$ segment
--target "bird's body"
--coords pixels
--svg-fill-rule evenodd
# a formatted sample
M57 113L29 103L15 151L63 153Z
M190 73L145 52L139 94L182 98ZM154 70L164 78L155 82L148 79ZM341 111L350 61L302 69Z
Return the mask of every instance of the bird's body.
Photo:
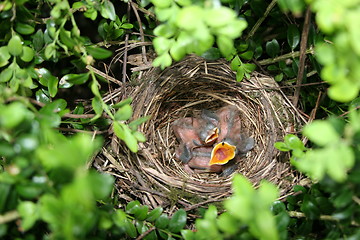
M176 158L180 159L186 166L198 172L212 172L221 173L224 175L230 175L236 168L238 160L254 147L255 143L254 139L246 136L242 134L240 113L236 106L230 105L218 109L220 110L214 112L204 109L198 117L187 117L176 120L172 125L175 135L180 143L176 151Z

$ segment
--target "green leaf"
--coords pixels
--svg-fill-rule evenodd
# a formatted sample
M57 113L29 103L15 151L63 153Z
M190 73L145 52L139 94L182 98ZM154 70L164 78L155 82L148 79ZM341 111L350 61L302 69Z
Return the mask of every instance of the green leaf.
M129 236L129 237L133 238L137 237L137 232L135 227L133 223L128 219L127 218L124 222L124 227L126 232Z
M0 122L1 126L5 128L6 129L11 129L17 126L22 122L29 113L28 112L26 108L22 103L18 102L13 102L1 108Z
M237 71L239 67L242 63L239 57L240 56L235 56L235 58L231 61L230 66L233 71Z
M353 167L355 162L355 155L353 149L345 144L346 143L341 142L334 148L328 149L329 156L328 157L327 167L327 171L330 177L331 177L336 181L340 182L344 181L347 177L347 173L349 169Z
M123 23L122 25L121 23L121 28L126 29L132 29L134 27L133 24L129 23Z
M171 57L169 53L165 53L161 55L154 59L153 64L154 67L160 67L162 69L171 65L172 61Z
M125 212L123 210L119 209L118 208L115 212L115 214L112 214L112 218L116 226L121 227L125 226L124 225L124 223L127 217Z
M4 212L5 207L7 202L8 197L9 199L9 194L11 193L12 187L10 184L4 182L0 182L0 191L2 194L0 196L0 212ZM1 148L0 153L4 156L2 153L3 153L2 149Z
M266 45L266 51L269 56L273 58L277 55L278 55L280 51L280 47L278 41L275 39L272 40L267 42Z
M168 39L169 38L161 37L157 37L153 40L153 44L155 48L158 55L162 55L163 54L168 52L170 48L173 43L173 41ZM157 57L159 58L161 56Z
M217 39L217 44L223 56L227 57L231 55L235 50L233 42L234 41L230 38L225 36L220 35Z
M243 80L245 73L245 72L244 68L240 67L237 69L236 76L236 80L239 82Z
M217 223L218 228L222 231L228 234L235 235L239 230L239 221L232 216L229 212L225 212L219 216Z
M170 6L172 3L172 1L170 0L151 0L152 3L158 8L166 8L170 7Z
M217 209L214 205L210 205L208 209L206 211L204 217L204 219L211 220L209 221L215 220L218 214Z
M239 56L244 59L247 60L251 60L254 54L254 52L250 50L248 51L247 51L243 53L242 52Z
M0 74L0 83L3 82L8 82L12 77L14 73L13 69L9 68L7 68L3 70Z
M172 45L170 49L170 53L174 60L178 61L182 59L186 54L186 49L184 47L183 43L179 41L178 41L173 44Z
M188 30L193 30L195 29L199 26L203 24L202 21L204 13L204 11L201 7L194 5L193 5L182 8L177 15L176 22L177 26L183 29Z
M306 150L305 149L305 147L302 141L295 135L291 134L287 134L284 138L284 141L288 147L289 148L293 150L294 149Z
M17 22L15 28L16 32L20 33L18 34L27 35L32 34L35 30L36 29L32 26L27 24Z
M136 200L134 201L132 201L127 204L125 209L127 213L134 214L134 213L140 206L140 202Z
M103 111L102 100L96 96L95 96L92 101L92 106L94 110L97 115L101 115Z
M55 97L56 93L57 95L58 89L58 78L54 77L50 78L49 77L48 86L48 90L51 97Z
M90 73L88 72L89 73L75 74L68 74L63 76L60 81L64 81L68 82L72 84L84 84L88 80Z
M61 42L67 46L67 47L72 48L76 45L76 43L72 37L71 36L71 32L69 31L67 31L62 28L61 28L59 36L60 36L60 38Z
M132 107L128 104L127 104L123 106L118 109L115 114L115 120L120 121L124 121L130 119L133 113Z
M75 2L74 4L73 2L72 9L76 10L81 8L86 6L85 5L83 2Z
M132 98L130 97L128 98L127 98L111 106L116 109L117 109L129 104L131 104L132 100Z
M155 222L155 226L160 229L166 229L166 227L167 227L169 223L169 219L167 215L168 214L161 214L157 219Z
M45 104L50 102L51 101L48 95L44 93L45 92L41 89L40 88L37 92L36 90L35 97L36 95L36 100L42 103L46 103Z
M148 213L146 220L150 222L154 222L162 213L163 212L163 208L162 207L158 207L154 209Z
M313 198L309 195L305 195L303 202L300 209L306 216L307 217L311 219L315 219L319 217L320 215L320 211Z
M336 144L339 140L340 136L339 135L330 123L331 122L320 120L316 120L311 123L305 126L303 130L303 134L316 144L320 146L324 146L330 144Z
M195 240L195 235L193 231L191 230L186 229L182 229L181 231L181 235L184 239L185 240Z
M287 41L291 49L293 50L297 47L300 42L300 33L296 25L293 24L289 26L287 32Z
M47 45L45 49L44 56L45 54L45 58L49 59L56 56L56 52L57 48L56 48L55 44L51 43L52 44Z
M245 63L243 64L242 65L243 69L244 67L245 72L250 73L251 73L256 69L256 65L255 64Z
M89 47L86 47L87 52L91 55L96 59L105 59L111 56L112 56L112 52L106 49L96 47L92 47L88 46Z
M8 48L9 53L14 56L18 56L22 54L23 49L22 46L22 42L19 36L17 35L13 35L11 39L9 41L7 46Z
M107 18L113 21L115 21L116 17L115 9L113 3L111 1L107 0L105 1L104 1L100 9L101 15L105 18Z
M235 12L231 9L226 7L222 7L207 9L205 13L204 14L204 19L206 23L207 24L211 27L222 27L230 23L235 20L236 16Z
M136 219L140 221L142 221L146 219L147 217L149 207L145 205L143 205L139 206L134 213L135 220Z
M291 150L288 146L288 145L283 142L276 142L274 145L274 147L281 151L286 152Z
M359 92L359 88L354 86L354 84L347 79L342 79L342 80L331 86L328 90L328 94L331 99L342 102L348 102L352 100L358 96Z
M21 226L24 231L26 231L32 228L32 227L39 218L40 216L38 207L35 203L28 201L22 201L24 202L20 202L17 208L18 211L22 219L21 224Z
M29 62L33 60L34 56L34 50L32 48L25 46L23 46L23 52L20 58L25 62Z
M136 153L138 149L137 141L135 137L132 135L131 131L127 125L123 125L124 133L124 139L122 139L126 144L129 149L133 152Z
M167 24L164 24L160 25L154 29L154 33L156 36L160 36L165 38L169 38L173 36L175 34L176 30L175 26L174 26Z
M276 82L281 82L284 78L284 74L282 73L278 74L274 77L274 79Z
M209 49L200 56L204 58L207 60L211 60L211 61L219 59L221 57L220 50L217 48L216 48L213 47Z
M180 232L180 230L184 228L186 224L186 217L187 219L186 211L182 209L179 209L172 217L169 223L169 225L168 227L171 232L176 233Z
M36 32L37 33L33 35L33 43L35 50L39 51L40 50L43 48L44 44L44 35L41 29L40 29Z
M6 46L2 46L4 47L0 47L0 67L6 66L9 62L8 60L10 59L11 55L9 54L8 47Z
M150 118L150 116L144 116L146 117L141 117L136 119L131 122L130 122L128 126L134 131L143 123L149 120Z
M135 137L138 142L144 142L146 141L146 137L140 132L139 131L135 131L134 133L133 131L133 136Z

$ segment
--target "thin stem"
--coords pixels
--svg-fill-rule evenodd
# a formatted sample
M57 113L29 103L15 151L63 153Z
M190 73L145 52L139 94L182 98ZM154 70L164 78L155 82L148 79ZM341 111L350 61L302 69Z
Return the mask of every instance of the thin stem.
M300 56L300 51L296 51L298 52L293 52L289 53L273 58L269 59L265 59L258 62L261 65L268 65L285 60L291 58L295 58ZM314 49L311 47L304 52L307 54L314 54Z
M305 67L306 49L308 40L309 28L310 30L311 12L310 7L308 7L305 14L305 17L303 29L301 37L300 53L299 60L299 65L297 79L296 83L299 85L302 83L304 74ZM293 105L296 107L298 103L300 94L300 87L299 87L295 89L295 91L293 101Z
M288 213L290 217L301 218L306 218L305 214L301 212L291 211L288 212ZM328 221L332 221L339 222L339 219L332 217L334 216L326 215L320 215L319 218L321 220ZM351 224L353 226L358 226L356 227L360 226L358 222L352 221Z
M245 39L247 40L253 36L263 22L275 5L277 1L278 0L272 0L272 2L270 3L265 11L264 15L260 18L259 19L255 24Z
M0 215L0 224L4 224L15 220L19 218L20 217L19 213L15 210L14 211L10 211L2 215Z

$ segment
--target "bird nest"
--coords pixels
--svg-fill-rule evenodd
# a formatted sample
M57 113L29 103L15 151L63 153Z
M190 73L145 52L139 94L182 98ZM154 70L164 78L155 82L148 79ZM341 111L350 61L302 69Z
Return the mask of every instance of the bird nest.
M278 151L274 147L274 142L281 141L286 134L297 132L305 121L282 92L274 80L270 77L255 73L249 78L237 83L235 74L225 60L208 61L196 56L189 56L183 60L164 70L152 69L144 73L140 84L136 86L130 86L122 92L123 98L131 96L133 100L132 106L134 111L133 119L145 116L151 116L150 120L140 126L140 131L147 136L147 141L139 144L139 151L135 154L130 152L122 143L111 141L103 149L96 162L104 171L109 172L117 177L115 186L119 196L127 201L137 199L152 207L163 206L173 206L178 204L182 207L190 209L204 203L219 201L231 195L231 179L236 172L245 176L256 186L265 179L277 185L280 190L281 196L285 196L291 192L294 185L299 183L302 176L291 168L287 155ZM175 158L175 152L179 144L172 129L172 124L175 120L198 115L202 109L215 111L226 105L235 105L240 114L242 132L255 140L255 147L240 159L234 174L227 176L215 173L190 173L184 170L184 164Z

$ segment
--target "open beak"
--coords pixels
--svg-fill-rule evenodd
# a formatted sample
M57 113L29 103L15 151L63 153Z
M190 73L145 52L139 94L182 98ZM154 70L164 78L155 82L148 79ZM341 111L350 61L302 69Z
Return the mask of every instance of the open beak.
M206 137L205 142L205 144L212 144L218 139L219 135L219 129L216 127L215 127L210 134Z
M228 162L235 157L236 153L236 146L230 144L226 142L223 142L216 144L212 151L211 155L211 159L209 163L210 166L215 164L222 165L226 164Z

